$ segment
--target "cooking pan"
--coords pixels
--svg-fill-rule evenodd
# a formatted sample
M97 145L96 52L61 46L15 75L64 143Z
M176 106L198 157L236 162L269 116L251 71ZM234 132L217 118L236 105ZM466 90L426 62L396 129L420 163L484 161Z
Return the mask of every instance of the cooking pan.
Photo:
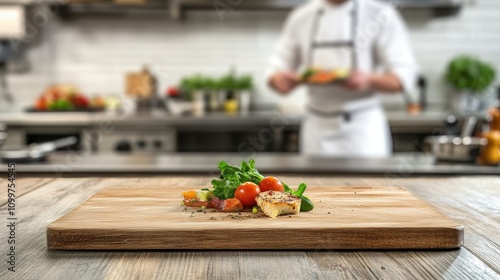
M73 136L57 140L43 143L39 144L32 144L28 147L24 149L10 150L8 149L4 150L0 150L0 157L2 161L7 162L35 162L44 161L49 153L54 151L60 148L70 146L77 143L77 138Z
M425 138L424 143L424 151L433 154L439 161L460 162L474 162L479 154L481 148L487 144L487 140L483 138L475 137L440 136L430 136Z

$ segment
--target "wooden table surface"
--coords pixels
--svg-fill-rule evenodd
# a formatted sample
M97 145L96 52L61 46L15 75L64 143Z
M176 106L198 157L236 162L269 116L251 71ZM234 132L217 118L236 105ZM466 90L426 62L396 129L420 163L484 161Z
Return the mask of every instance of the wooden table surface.
M45 233L47 225L70 211L101 189L114 186L145 186L158 187L171 185L180 186L207 185L212 176L162 177L134 177L126 178L104 177L69 178L26 178L18 173L17 186L17 264L15 273L9 272L5 263L7 246L5 225L1 231L1 262L0 279L472 279L500 279L500 179L496 177L448 177L414 178L355 177L279 176L282 180L293 186L303 181L311 185L388 186L402 186L447 215L465 226L465 248L451 251L151 251L109 251L105 252L79 251L47 251ZM0 179L0 216L6 222L6 177Z

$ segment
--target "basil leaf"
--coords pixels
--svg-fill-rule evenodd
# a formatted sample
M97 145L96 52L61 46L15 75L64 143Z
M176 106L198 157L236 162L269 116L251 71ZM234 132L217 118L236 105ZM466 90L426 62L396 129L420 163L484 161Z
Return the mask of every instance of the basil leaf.
M304 183L301 183L299 186L297 191L293 193L295 194L294 195L298 196L298 197L302 196L305 191L307 187Z

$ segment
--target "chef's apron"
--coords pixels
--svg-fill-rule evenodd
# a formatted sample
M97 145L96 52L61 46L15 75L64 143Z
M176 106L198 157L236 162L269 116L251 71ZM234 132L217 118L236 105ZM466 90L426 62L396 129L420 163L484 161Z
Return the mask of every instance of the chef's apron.
M339 85L309 85L309 101L307 113L301 131L301 152L306 155L323 156L356 157L385 157L390 156L392 149L392 144L387 120L378 97L371 91L358 92L347 90ZM311 34L311 43L306 65L319 67L326 69L349 68L355 70L358 64L357 50L355 44L358 10L356 1L352 0L350 11L341 15L347 15L351 19L345 21L347 35L337 32L335 41L321 39L321 37L329 37L327 26L321 24L322 17L329 11L320 8L314 21Z

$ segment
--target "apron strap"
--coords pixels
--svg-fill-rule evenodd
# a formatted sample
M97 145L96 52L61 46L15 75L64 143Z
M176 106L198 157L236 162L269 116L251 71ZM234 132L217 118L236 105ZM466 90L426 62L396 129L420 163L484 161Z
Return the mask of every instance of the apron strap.
M316 42L316 36L318 32L319 22L319 18L323 16L324 12L323 8L318 9L313 21L310 40L310 47L308 52L306 65L309 67L313 66L313 53L316 48L326 48L330 47L333 48L345 47L349 47L351 51L351 64L352 70L358 69L358 62L356 46L357 29L358 21L358 4L356 0L352 0L353 2L353 8L351 16L351 40L347 41L336 41L320 42Z
M358 1L356 0L352 0L353 2L352 18L351 31L352 41L351 52L352 70L357 70L358 68L358 64L357 49L356 44L357 36L358 18L359 14Z
M318 9L316 14L313 20L312 29L310 33L310 44L309 51L307 57L307 64L306 62L307 67L311 67L313 62L313 56L314 50L316 47L315 42L315 38L317 34L318 31L319 19L323 14L324 10L321 8L319 9Z

